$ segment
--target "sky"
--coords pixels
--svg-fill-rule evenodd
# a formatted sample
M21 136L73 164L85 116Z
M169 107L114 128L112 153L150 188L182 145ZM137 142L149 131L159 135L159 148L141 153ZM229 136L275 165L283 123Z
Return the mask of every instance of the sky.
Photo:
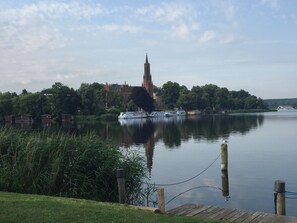
M176 82L190 89L194 86L203 86L207 84L213 84L233 90L243 89L263 99L278 98L297 98L297 1L293 0L152 0L69 0L65 1L51 0L44 1L24 0L0 0L0 92L9 91L19 93L24 89L34 92L49 88L57 81L75 89L79 88L82 83L107 83L128 84L132 86L141 86L143 78L145 57L147 52L150 64L153 84L160 87L168 81Z

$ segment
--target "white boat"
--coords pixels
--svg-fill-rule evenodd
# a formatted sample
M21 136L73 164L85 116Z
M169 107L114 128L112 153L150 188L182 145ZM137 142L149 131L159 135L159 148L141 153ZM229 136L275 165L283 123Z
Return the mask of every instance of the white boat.
M165 117L172 117L177 116L177 115L176 111L165 111Z
M180 109L176 111L177 116L185 116L186 115L186 111L181 109Z
M147 118L148 116L146 112L138 111L134 111L132 112L121 112L119 116L118 115L118 119L132 119L143 118Z
M152 114L148 115L150 116L148 117L155 118L165 117L165 112L163 111L154 111L150 113Z
M169 117L180 116L185 116L186 115L186 111L182 109L179 109L175 111L165 111L165 117Z

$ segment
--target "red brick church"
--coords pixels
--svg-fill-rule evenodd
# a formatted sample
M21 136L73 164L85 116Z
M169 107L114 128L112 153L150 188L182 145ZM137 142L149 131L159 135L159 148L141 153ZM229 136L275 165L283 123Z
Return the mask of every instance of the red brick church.
M106 83L104 87L104 88L108 95L108 92L120 92L122 99L123 103L127 103L131 94L133 86L129 86L126 82L122 85L114 84L110 84ZM147 91L152 98L153 98L153 94L154 88L150 71L150 64L148 61L148 57L146 53L146 57L144 65L144 70L142 87ZM108 101L106 104L106 107L108 107Z

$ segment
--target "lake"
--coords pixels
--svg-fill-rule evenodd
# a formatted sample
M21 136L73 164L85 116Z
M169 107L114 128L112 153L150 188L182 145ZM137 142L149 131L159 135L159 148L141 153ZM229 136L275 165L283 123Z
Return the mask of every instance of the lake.
M286 181L286 191L297 192L297 136L297 115L296 111L243 114L166 118L160 119L144 119L97 123L79 124L73 127L75 131L84 132L92 129L103 138L108 139L119 145L124 152L134 151L144 157L149 171L149 177L147 181L165 189L166 210L188 203L209 205L253 211L258 211L274 213L274 181L279 180ZM222 172L220 165L221 143L227 139L228 151L228 172ZM286 207L287 215L297 216L297 196L288 195L291 199L286 199ZM152 194L151 200L156 202L156 194Z
M150 120L143 119L122 121L120 129L116 135L124 150L133 150L143 155L147 161L147 165L150 170L150 181L165 188L166 209L170 209L186 203L192 203L254 211L274 213L274 180L281 180L286 182L286 191L297 192L297 145L296 141L297 131L297 111L279 112L229 115L225 116L215 116L154 119ZM221 172L220 163L221 144L223 140L228 140L228 172ZM297 199L286 199L286 205L287 215L297 216ZM115 138L110 127L105 128L105 136ZM156 201L156 194L150 198Z

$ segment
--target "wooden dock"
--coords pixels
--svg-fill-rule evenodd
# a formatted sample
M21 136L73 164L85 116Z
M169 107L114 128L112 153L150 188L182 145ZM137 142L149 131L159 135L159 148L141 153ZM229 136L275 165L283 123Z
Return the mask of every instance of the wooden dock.
M246 223L297 223L297 218L295 217L283 216L266 213L260 212L251 212L243 211L236 209L231 209L221 208L213 206L201 205L190 204L186 204L168 211L166 213L178 215L197 217L220 220L226 220L231 222Z

